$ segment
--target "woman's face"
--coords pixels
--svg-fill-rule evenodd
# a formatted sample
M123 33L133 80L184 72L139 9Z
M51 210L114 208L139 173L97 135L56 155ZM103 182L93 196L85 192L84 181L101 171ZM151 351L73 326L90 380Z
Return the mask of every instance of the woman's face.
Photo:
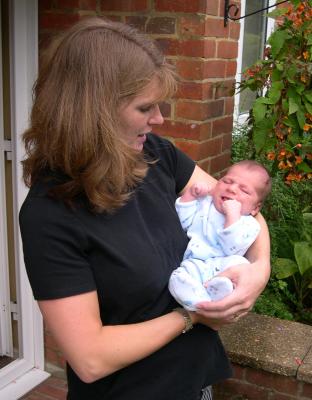
M159 109L159 105L154 103L159 94L159 88L158 81L155 79L144 89L142 93L128 102L124 102L119 109L119 127L122 139L131 147L139 151L142 151L144 143L146 139L146 134L151 131L153 125L161 125L164 120Z

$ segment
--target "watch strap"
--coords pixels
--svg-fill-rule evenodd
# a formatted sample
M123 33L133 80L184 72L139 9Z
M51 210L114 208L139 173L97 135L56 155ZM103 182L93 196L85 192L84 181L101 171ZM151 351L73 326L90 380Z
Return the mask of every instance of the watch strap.
M178 312L184 319L185 324L185 328L182 331L182 333L186 333L187 332L191 329L193 328L193 324L190 315L187 310L181 307L179 307L172 310Z

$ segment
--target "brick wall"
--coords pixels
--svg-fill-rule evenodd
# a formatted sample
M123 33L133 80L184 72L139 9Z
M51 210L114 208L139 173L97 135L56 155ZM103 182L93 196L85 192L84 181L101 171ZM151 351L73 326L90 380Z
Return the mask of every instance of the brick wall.
M264 371L238 365L239 364L232 364L234 374L233 378L214 386L214 400L308 400L312 398L312 384L306 382L300 381L293 377L279 375Z
M193 158L207 171L216 175L229 166L234 99L231 93L236 72L236 59L238 50L239 24L231 21L225 29L223 21L224 0L107 0L39 0L39 23L40 47L44 47L51 34L72 24L85 16L98 15L129 23L148 33L158 40L167 57L174 63L182 79L177 96L161 108L165 118L163 127L157 127L156 132L170 138L179 147Z
M39 48L44 48L53 34L71 25L83 17L97 15L125 22L135 26L158 40L165 54L175 65L182 80L175 98L161 107L165 120L163 127L157 127L156 132L171 139L179 147L198 162L200 166L212 174L217 175L229 166L230 158L231 139L234 99L231 93L236 72L236 59L238 50L239 24L231 21L225 29L223 21L224 0L101 0L38 0L39 8ZM48 332L46 332L46 361L63 367L64 362Z

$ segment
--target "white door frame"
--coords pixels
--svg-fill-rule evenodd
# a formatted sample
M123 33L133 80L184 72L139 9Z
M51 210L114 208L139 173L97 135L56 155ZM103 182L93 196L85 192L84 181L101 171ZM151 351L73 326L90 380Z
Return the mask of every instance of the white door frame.
M10 294L9 273L8 246L7 227L7 215L5 181L5 165L8 143L4 139L3 99L3 82L2 53L1 44L0 45L0 124L0 251L0 303L1 307L0 312L0 356L4 356L13 357L12 327L11 320ZM2 41L2 31L0 31L0 44ZM2 11L0 8L0 18L2 18Z
M10 84L11 90L11 117L12 139L11 147L12 157L14 216L14 231L15 257L17 284L17 299L19 324L19 358L0 370L0 398L8 400L16 400L48 377L48 373L44 371L44 354L43 325L41 315L37 306L33 299L32 293L25 270L23 258L22 246L18 223L18 212L27 193L27 189L22 182L21 161L25 155L20 138L21 133L27 128L32 99L32 87L37 72L38 64L38 9L37 0L10 0L10 28L11 80Z

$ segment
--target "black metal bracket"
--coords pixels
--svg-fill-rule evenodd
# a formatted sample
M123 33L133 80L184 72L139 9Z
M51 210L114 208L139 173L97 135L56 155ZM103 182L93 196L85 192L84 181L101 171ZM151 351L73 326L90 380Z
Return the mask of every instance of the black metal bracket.
M229 19L235 21L239 20L258 13L262 11L268 10L268 9L276 6L280 4L288 2L290 0L279 1L281 2L275 3L276 4L261 9L245 15L237 18L235 18L239 11L239 7L235 4L229 4L229 0L225 0L224 13L224 27L226 27ZM230 11L233 7L234 11L234 17L229 16Z

